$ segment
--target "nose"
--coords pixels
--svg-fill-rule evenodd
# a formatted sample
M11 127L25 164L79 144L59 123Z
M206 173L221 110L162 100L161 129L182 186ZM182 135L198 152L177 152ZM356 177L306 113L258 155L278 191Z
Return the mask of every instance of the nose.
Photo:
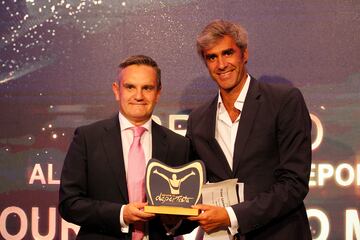
M135 95L135 99L139 101L143 99L143 93L141 88L139 88L138 90L137 88Z
M222 57L221 56L218 58L217 65L218 69L222 70L226 68L227 64L226 60Z

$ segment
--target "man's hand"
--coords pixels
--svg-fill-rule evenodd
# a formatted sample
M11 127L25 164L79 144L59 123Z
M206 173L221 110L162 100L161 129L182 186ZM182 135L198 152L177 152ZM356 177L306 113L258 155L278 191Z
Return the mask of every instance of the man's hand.
M123 218L126 224L128 225L135 222L140 221L144 222L148 221L154 217L155 217L155 214L143 212L143 207L147 205L147 203L133 202L135 203L130 203L126 205L125 205L123 213Z
M225 208L223 207L213 206L201 204L199 204L192 207L198 209L199 209L203 212L198 215L199 216L193 217L188 217L189 220L194 221L198 221L200 225L200 226L206 233L210 233L225 229L231 225L230 220L227 212Z

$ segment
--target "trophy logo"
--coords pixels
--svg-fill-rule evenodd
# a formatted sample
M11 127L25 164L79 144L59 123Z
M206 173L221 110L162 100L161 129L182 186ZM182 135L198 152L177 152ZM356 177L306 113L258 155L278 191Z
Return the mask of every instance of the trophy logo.
M192 175L195 175L194 171L190 171L192 172L186 175L180 179L177 179L177 174L173 173L171 179L162 173L159 172L158 169L157 169L152 172L155 174L157 174L166 180L169 184L170 190L172 195L173 194L179 194L180 192L180 186L182 182L186 180L186 179Z
M204 164L199 160L180 166L173 168L155 159L151 159L148 163L146 171L146 194L149 206L145 206L144 211L148 212L164 214L187 215L198 215L199 211L196 209L192 209L191 206L197 204L201 197L201 190L205 180Z

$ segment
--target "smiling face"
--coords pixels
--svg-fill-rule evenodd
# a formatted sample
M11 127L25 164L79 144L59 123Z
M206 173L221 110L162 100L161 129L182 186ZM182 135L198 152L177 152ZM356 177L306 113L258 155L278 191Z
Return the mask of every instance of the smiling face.
M138 126L143 124L150 119L154 108L160 96L160 90L157 85L157 77L155 69L146 65L131 65L119 71L119 83L113 83L113 91L116 99L119 103L119 109L123 116L124 116L134 125Z
M208 70L210 74L214 81L216 81L221 92L236 92L240 93L243 84L247 76L247 71L245 65L248 59L248 53L247 48L242 52L240 48L236 44L234 40L231 36L227 36L227 35L217 41L214 45L207 49L204 49L203 54Z

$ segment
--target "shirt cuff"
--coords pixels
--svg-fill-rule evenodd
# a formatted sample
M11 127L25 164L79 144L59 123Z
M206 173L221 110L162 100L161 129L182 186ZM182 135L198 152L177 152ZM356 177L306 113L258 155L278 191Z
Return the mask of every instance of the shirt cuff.
M120 213L120 220L121 232L124 233L128 233L129 231L129 225L126 224L123 217L123 212L125 205L122 205Z
M225 208L229 216L230 221L231 225L232 226L228 227L229 230L232 236L233 236L238 233L238 222L236 216L232 207L227 207Z

